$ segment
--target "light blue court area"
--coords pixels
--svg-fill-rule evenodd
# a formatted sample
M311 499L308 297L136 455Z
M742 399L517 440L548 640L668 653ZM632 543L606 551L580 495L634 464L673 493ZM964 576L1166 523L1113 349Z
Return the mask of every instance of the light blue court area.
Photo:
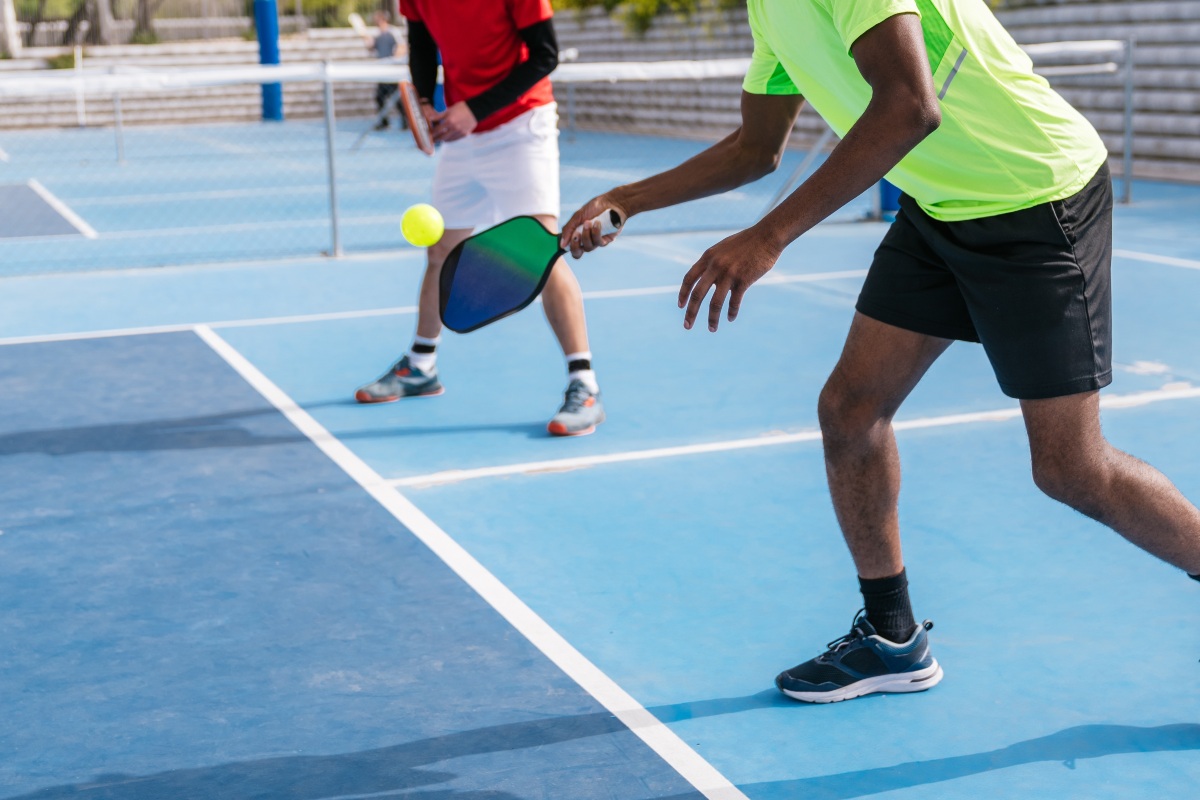
M126 128L120 139L108 128L0 132L0 143L9 158L0 162L0 275L40 274L293 257L313 257L333 251L332 204L324 122L294 121L284 123ZM359 254L407 248L399 229L399 218L409 205L428 201L435 161L417 150L406 130L372 133L359 143L369 120L340 120L333 139L339 245L345 253ZM568 215L592 197L616 185L634 181L682 162L709 145L703 141L579 131L561 135L563 214ZM753 223L803 158L803 152L789 151L775 176L745 189L696 203L686 209L670 209L648 213L641 222L643 232L716 230ZM22 186L33 180L60 200L58 209L77 222L73 228L47 227L43 214L14 217L5 213L18 199L5 194L4 184ZM865 197L843 211L838 218L851 221L870 212L870 201ZM63 239L61 233L78 233L76 227L87 228L89 238Z
M932 691L807 707L776 695L771 679L847 631L861 598L827 498L816 418L817 392L836 359L882 224L825 224L798 241L717 334L683 330L675 298L681 274L715 241L733 231L642 233L637 218L612 248L572 265L584 288L593 349L609 418L594 436L562 441L543 432L566 384L560 356L538 306L474 334L446 337L439 356L445 396L367 408L352 403L353 388L379 375L408 344L423 261L411 248L352 255L120 270L116 248L107 268L0 278L0 686L4 687L0 800L200 798L490 800L781 800L785 798L1189 798L1200 776L1200 586L1036 491L1016 404L1001 394L978 346L955 345L934 367L896 418L905 478L900 510L916 612L936 622L930 637L947 678ZM1116 380L1103 394L1105 429L1114 443L1162 469L1192 500L1200 500L1200 316L1200 246L1192 222L1200 188L1139 183L1134 206L1117 208L1114 274ZM54 192L92 224L80 195Z

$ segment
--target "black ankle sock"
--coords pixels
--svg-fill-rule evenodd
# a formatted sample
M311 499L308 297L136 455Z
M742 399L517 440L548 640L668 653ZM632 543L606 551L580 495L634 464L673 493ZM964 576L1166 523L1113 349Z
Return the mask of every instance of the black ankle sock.
M575 359L568 362L567 367L568 373L571 373L593 369L592 368L590 359Z
M411 352L415 354L431 354L436 352L436 345L430 344L414 343L411 348Z
M905 642L917 628L908 595L906 572L902 570L899 574L888 578L876 579L867 579L859 578L860 589L864 597L867 619L882 637L896 643Z

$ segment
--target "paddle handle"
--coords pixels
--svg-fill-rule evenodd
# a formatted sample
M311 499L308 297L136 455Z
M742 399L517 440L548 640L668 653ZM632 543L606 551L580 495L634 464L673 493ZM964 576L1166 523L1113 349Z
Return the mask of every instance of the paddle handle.
M600 236L606 236L616 234L621 230L624 223L624 219L618 211L612 208L608 208L599 215L586 223L589 228L599 221L600 225Z

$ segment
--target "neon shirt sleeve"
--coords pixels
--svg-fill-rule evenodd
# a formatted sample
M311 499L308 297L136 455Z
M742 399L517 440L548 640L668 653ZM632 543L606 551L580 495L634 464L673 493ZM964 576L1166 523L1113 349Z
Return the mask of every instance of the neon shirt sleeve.
M510 13L517 30L521 30L550 19L554 16L550 0L509 0Z
M891 17L903 14L914 14L920 17L919 0L822 0L828 8L835 27L848 53L856 40L872 28Z
M755 21L752 16L751 25L754 41L754 48L750 65L743 82L743 90L750 94L763 95L796 95L800 93L769 45L757 30Z

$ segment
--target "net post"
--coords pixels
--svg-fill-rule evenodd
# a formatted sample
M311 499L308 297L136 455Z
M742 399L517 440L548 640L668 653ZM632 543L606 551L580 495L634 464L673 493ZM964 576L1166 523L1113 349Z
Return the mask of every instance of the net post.
M1121 203L1126 204L1132 203L1133 159L1134 119L1134 101L1135 79L1134 71L1135 37L1130 35L1125 43L1124 86L1124 132L1123 155L1122 196Z
M260 65L278 65L280 61L278 12L275 0L253 0L254 16L259 45ZM283 108L282 85L278 83L262 84L262 112L264 121L280 121L284 119Z
M335 145L335 115L333 85L329 71L330 61L323 61L322 76L324 95L324 114L326 131L327 163L329 191L331 233L331 248L328 255L335 258L343 255L340 238L338 210Z

